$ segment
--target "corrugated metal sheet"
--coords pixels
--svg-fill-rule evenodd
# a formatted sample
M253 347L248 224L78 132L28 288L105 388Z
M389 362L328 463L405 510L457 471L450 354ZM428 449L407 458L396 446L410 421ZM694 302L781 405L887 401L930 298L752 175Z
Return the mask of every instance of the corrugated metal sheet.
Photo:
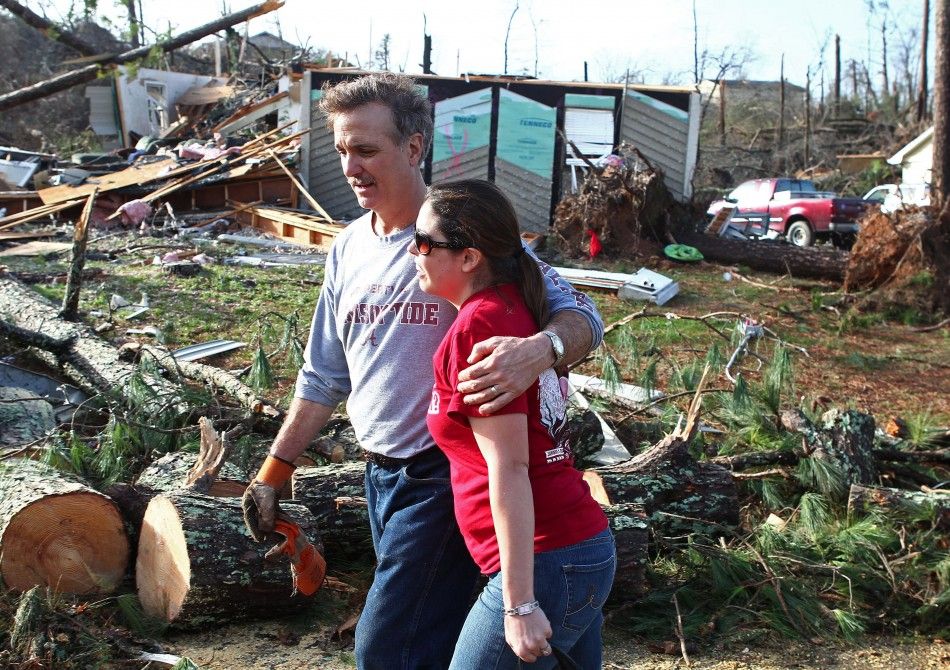
M90 109L89 118L90 126L97 135L110 136L120 134L116 122L115 97L112 85L104 86L88 86L85 90L85 97L89 99Z
M521 168L509 162L496 158L495 169L495 183L511 199L517 214L521 230L547 235L550 231L551 181L532 172Z
M485 146L475 150L441 161L434 163L432 167L432 183L448 180L473 179L488 179L489 155L489 147Z
M311 123L308 184L309 191L320 204L335 220L344 221L355 219L366 212L360 207L352 190L342 172L339 157L334 146L333 136L325 130L325 122L323 113L319 111L317 98L311 101Z
M624 112L621 126L620 139L637 147L647 159L663 170L665 183L674 197L681 200L686 197L684 190L685 173L687 168L688 114L659 101L650 99L640 93L628 92L624 105Z

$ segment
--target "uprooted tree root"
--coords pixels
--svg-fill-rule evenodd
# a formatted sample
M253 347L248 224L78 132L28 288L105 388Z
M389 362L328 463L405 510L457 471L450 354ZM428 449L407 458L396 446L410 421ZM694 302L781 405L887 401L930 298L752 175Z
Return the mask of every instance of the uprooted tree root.
M870 291L858 304L858 308L878 310L911 309L918 313L936 316L950 313L950 212L946 207L939 216L934 208L924 207L886 214L876 211L863 219L860 232L852 250L846 271L844 286L846 292Z
M576 258L588 255L590 232L597 235L605 255L630 257L637 255L643 238L652 238L658 241L665 239L666 216L671 200L661 172L655 168L634 148L622 144L618 160L601 168L595 167L589 171L578 194L564 197L555 209L554 229L561 242L561 250L566 256Z

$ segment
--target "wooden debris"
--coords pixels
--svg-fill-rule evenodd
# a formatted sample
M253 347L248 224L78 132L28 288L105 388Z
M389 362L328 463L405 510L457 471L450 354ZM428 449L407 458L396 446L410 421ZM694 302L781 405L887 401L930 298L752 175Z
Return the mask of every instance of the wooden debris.
M23 591L39 584L62 592L83 594L108 593L116 588L126 573L129 557L129 545L122 519L114 503L104 495L50 467L33 461L18 459L5 466L0 479L0 577L8 588Z
M85 261L86 249L88 238L88 223L97 194L97 189L89 195L79 220L75 223L70 268L67 278L67 283L59 316L69 320L75 320L77 316L78 305L82 283L82 273Z

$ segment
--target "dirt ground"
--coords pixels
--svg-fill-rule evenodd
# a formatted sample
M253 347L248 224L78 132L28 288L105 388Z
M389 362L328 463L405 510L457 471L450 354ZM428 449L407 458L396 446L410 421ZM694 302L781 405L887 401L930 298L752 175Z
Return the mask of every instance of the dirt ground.
M842 642L814 641L785 641L696 650L690 654L691 665L687 666L678 649L672 654L663 653L608 627L605 634L604 670L679 670L688 667L698 670L777 670L781 669L890 670L925 670L950 668L950 645L941 640L916 639L868 638L853 646ZM272 621L229 626L210 632L173 636L167 640L170 650L189 657L203 670L265 669L270 670L347 670L355 668L352 652L352 638L333 639L333 626L306 627L295 621Z

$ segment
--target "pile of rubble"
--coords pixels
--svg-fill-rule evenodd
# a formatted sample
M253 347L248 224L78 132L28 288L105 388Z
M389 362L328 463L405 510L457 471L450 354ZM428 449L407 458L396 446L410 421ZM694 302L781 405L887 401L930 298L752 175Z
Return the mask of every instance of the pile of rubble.
M579 193L563 198L556 207L553 228L561 243L562 253L569 257L578 258L588 255L592 258L598 255L632 257L639 253L644 239L664 244L666 239L667 213L672 200L663 182L662 175L636 148L623 144L616 153L604 159L601 165L587 164L590 169Z

